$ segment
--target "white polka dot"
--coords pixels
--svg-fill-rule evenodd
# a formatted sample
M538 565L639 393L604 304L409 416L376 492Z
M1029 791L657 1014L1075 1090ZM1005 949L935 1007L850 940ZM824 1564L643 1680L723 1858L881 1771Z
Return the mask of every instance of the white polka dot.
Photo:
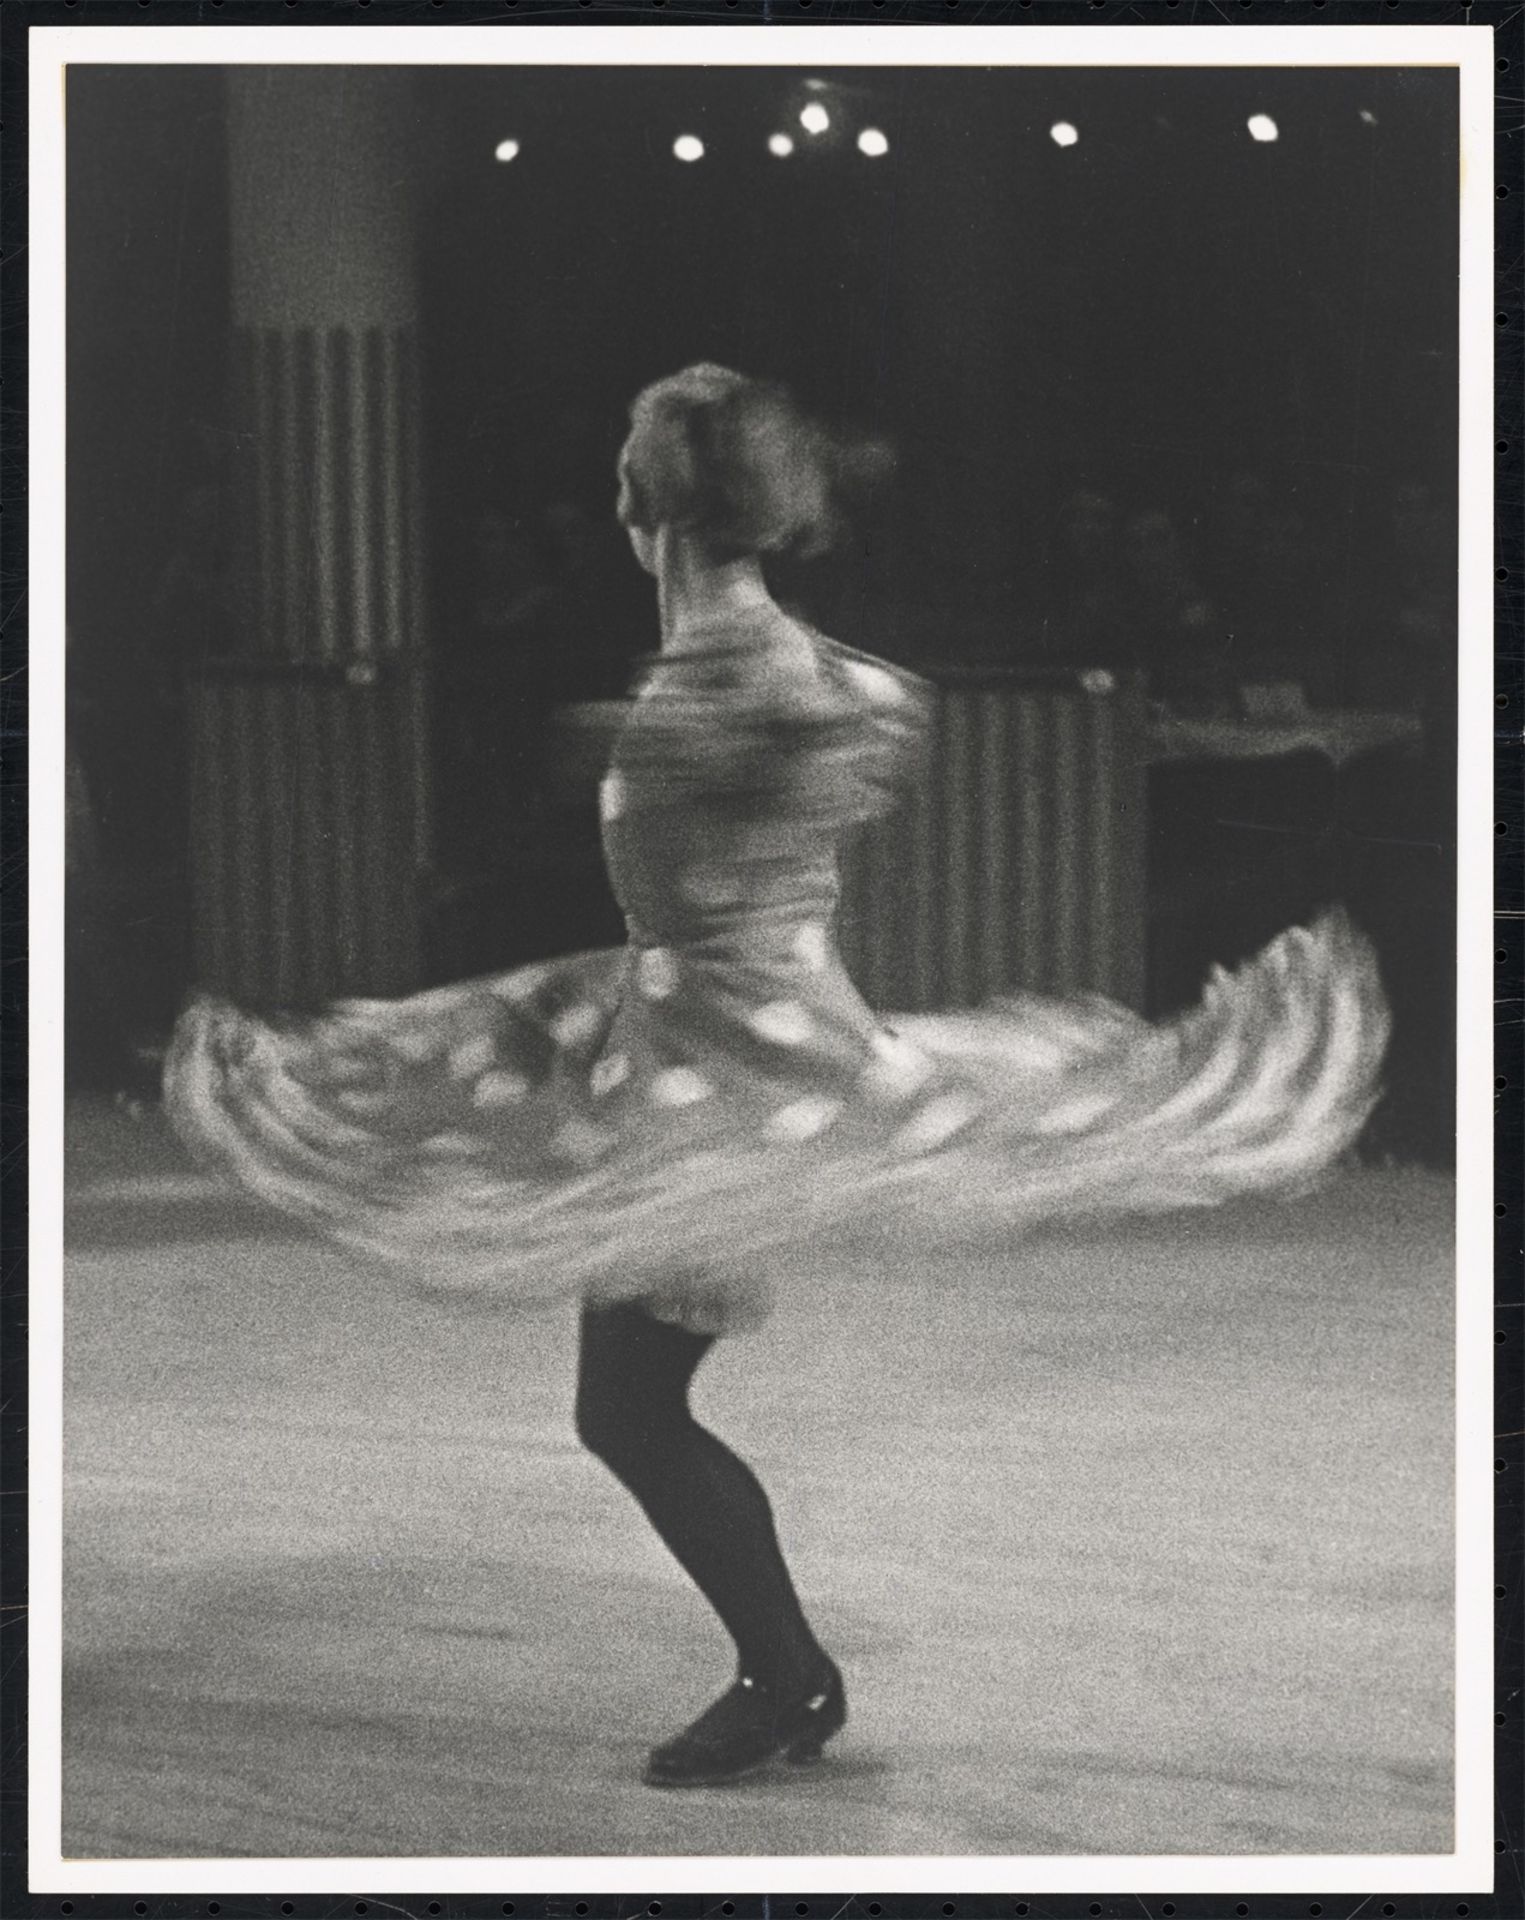
M643 996L653 1000L661 1000L668 997L676 990L678 983L677 965L669 951L664 948L652 948L641 952L637 964L637 980Z
M657 1106L682 1107L698 1103L711 1097L716 1090L710 1082L694 1070L683 1066L661 1071L653 1077L650 1086L650 1098Z
M793 942L793 951L796 958L812 969L821 970L827 965L830 953L830 940L826 927L819 924L810 924L800 928Z
M614 1136L604 1129L582 1119L576 1118L566 1121L553 1137L551 1143L553 1151L566 1158L585 1165L592 1163L605 1155L614 1146Z
M542 990L551 978L552 970L548 964L538 964L533 966L517 969L510 973L497 977L489 982L490 989L497 997L515 1003L526 1003Z
M772 1139L794 1141L805 1141L817 1136L834 1121L842 1110L841 1101L819 1096L809 1096L778 1110L766 1122L765 1131Z
M881 1030L872 1037L873 1061L865 1071L864 1079L872 1091L897 1097L909 1096L925 1084L934 1071L933 1062L922 1050L900 1036Z
M760 1006L747 1015L747 1023L761 1038L784 1046L798 1046L809 1040L814 1032L814 1024L804 1008L794 1001L774 1001Z
M461 1043L450 1052L448 1064L451 1076L460 1079L474 1078L493 1064L496 1052L495 1043L490 1035L479 1035Z
M598 1035L604 1025L604 1017L596 1006L585 1002L573 1005L556 1016L549 1024L550 1033L560 1048L571 1048L586 1044Z
M604 1097L613 1091L628 1078L630 1071L630 1061L624 1053L612 1053L597 1061L590 1074L590 1088L595 1097Z
M389 1043L396 1052L415 1064L423 1064L436 1057L442 1048L442 1039L438 1033L425 1029L402 1030L389 1036Z
M336 1103L348 1112L364 1116L376 1116L385 1112L393 1104L393 1096L388 1092L345 1091L338 1094Z
M896 1144L909 1151L926 1152L940 1146L978 1117L979 1109L974 1101L959 1093L951 1093L932 1100L896 1134Z
M861 691L877 704L888 706L901 704L905 697L902 687L892 674L883 668L863 662L849 661L846 670Z
M1114 1103L1113 1096L1099 1093L1073 1100L1049 1111L1034 1122L1035 1131L1044 1134L1080 1133L1110 1111Z
M483 1109L498 1109L522 1102L529 1094L529 1082L520 1074L496 1070L482 1074L473 1092L474 1104Z
M626 807L626 789L622 773L612 769L605 777L600 786L600 817L606 823L612 823L622 816Z

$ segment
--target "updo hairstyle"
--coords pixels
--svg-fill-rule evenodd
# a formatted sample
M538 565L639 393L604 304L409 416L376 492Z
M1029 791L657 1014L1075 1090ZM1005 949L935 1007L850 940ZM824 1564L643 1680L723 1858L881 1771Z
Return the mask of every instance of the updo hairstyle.
M825 552L840 538L853 499L889 473L894 459L883 443L834 435L801 409L786 389L705 362L645 387L633 403L623 471L627 492L626 524L649 533L666 524L689 534L717 559L780 554L808 560Z

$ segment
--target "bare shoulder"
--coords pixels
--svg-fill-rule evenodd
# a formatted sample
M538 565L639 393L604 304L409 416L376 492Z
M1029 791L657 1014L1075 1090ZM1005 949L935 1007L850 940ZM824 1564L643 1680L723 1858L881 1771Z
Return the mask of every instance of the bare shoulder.
M768 617L758 645L751 652L754 669L766 684L785 697L794 694L806 695L824 690L827 682L818 637L807 625L781 611Z
M810 629L780 609L764 608L710 628L694 630L682 652L665 658L681 661L684 676L703 680L716 691L726 691L758 703L786 708L821 696L828 686L817 641Z

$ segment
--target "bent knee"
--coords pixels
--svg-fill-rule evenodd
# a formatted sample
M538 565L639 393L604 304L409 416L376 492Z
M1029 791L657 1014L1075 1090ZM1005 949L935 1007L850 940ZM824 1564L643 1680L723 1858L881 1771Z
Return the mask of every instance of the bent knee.
M598 1457L606 1459L620 1448L622 1427L627 1423L631 1410L614 1397L579 1392L574 1409L574 1428L578 1439L584 1447Z
M621 1478L632 1482L654 1472L660 1473L694 1423L685 1407L668 1409L636 1404L621 1396L578 1395L573 1418L576 1434L583 1446Z

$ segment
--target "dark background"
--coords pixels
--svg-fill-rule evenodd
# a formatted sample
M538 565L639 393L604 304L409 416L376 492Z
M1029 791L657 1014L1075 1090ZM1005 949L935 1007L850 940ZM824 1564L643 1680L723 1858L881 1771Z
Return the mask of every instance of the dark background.
M429 524L440 573L436 645L460 626L474 518L493 509L532 515L560 490L606 509L625 407L640 383L700 356L787 378L821 410L889 430L903 456L893 527L853 586L894 608L892 638L908 648L991 649L1064 605L1067 503L1084 487L1129 513L1170 511L1216 587L1236 588L1228 530L1236 480L1270 517L1299 522L1295 635L1322 644L1330 680L1391 664L1381 640L1396 586L1394 511L1420 487L1448 515L1455 470L1455 80L1444 72L823 72L857 119L887 128L891 154L870 162L834 134L778 162L762 144L808 97L793 70L591 71L544 75L461 69L420 73L417 119L397 139L425 185L426 372L434 445ZM194 495L217 484L226 417L227 221L218 72L74 70L69 155L71 614L77 629L113 628L112 652L152 655L153 604L196 531ZM1271 112L1282 138L1260 146L1244 132L1249 112ZM705 138L704 162L674 163L673 130ZM1045 132L1061 116L1081 127L1080 143L1061 151ZM491 157L507 131L524 143L511 167Z
M1297 678L1316 701L1422 711L1431 745L1418 766L1373 761L1352 780L1299 761L1205 788L1188 774L1160 776L1158 816L1178 829L1157 860L1217 858L1188 823L1251 807L1317 838L1337 815L1346 842L1332 879L1281 873L1262 892L1266 920L1223 936L1241 949L1320 887L1348 892L1353 850L1413 1034L1438 1064L1449 1019L1452 698L1455 672L1456 87L1447 71L820 71L835 125L819 142L800 134L804 74L752 69L422 70L397 152L421 190L429 637L444 692L437 771L442 870L479 871L505 807L534 815L535 795L472 785L450 745L451 700L490 732L504 658L550 702L614 691L655 636L650 591L612 527L613 463L630 397L644 381L700 357L787 379L823 415L887 432L900 453L898 480L836 559L778 583L843 638L931 667L1122 664L1179 707L1223 705L1243 680ZM164 1025L185 982L181 686L188 663L229 649L230 603L227 160L217 70L73 70L69 138L69 580L72 728L88 774L103 857L125 901L123 996L144 1031ZM853 146L860 125L883 127L891 152L871 161ZM1257 145L1244 124L1257 111L1276 119L1280 140ZM706 141L699 165L673 160L677 132ZM437 968L487 961L465 934ZM773 128L792 130L798 151L781 162L764 145ZM1061 118L1081 132L1066 150L1047 136ZM508 135L522 143L511 166L492 157Z
M1074 569L1066 505L1081 488L1109 497L1121 517L1167 510L1221 597L1243 601L1233 504L1244 498L1254 519L1298 522L1284 644L1305 643L1333 693L1362 671L1355 656L1390 625L1395 502L1418 486L1448 514L1454 455L1456 149L1454 83L1443 74L926 72L835 76L852 117L893 135L890 155L866 162L846 138L774 161L763 140L808 98L794 72L560 75L552 87L475 74L429 75L427 94L464 162L439 186L428 267L436 424L453 461L459 504L441 514L441 558L473 505L575 483L603 505L628 396L645 380L700 356L784 377L824 412L889 429L904 461L891 525L838 595L867 602L879 644L937 653L1010 652L1062 618ZM673 128L697 131L709 148L702 164L676 166L668 149ZM510 168L484 162L498 133L524 129L525 151ZM1272 112L1283 137L1259 146L1244 131L1250 112ZM1082 128L1079 144L1061 151L1046 135L1061 116Z

